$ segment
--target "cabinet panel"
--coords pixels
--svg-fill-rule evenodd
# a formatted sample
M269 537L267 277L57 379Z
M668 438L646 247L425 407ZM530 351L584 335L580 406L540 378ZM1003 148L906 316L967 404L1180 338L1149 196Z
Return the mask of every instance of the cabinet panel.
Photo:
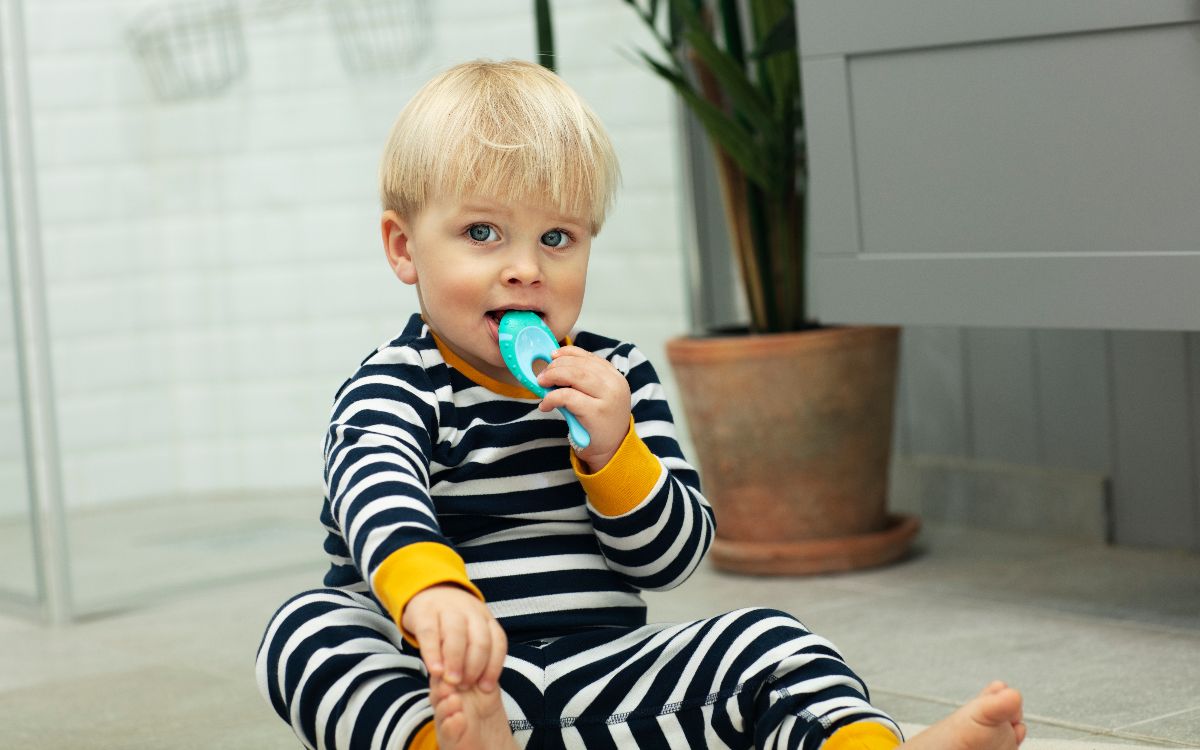
M1045 2L1017 11L929 0L904 4L905 23L881 32L891 11L880 3L800 0L799 14L810 162L812 285L816 315L827 322L1019 327L1200 330L1200 306L1192 302L1200 285L1200 212L1194 211L1194 196L1200 193L1200 6L1190 3L1137 4Z

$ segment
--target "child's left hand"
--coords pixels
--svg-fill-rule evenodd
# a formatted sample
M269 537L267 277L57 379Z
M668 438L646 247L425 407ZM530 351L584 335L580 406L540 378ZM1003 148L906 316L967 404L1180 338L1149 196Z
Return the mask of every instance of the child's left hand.
M557 389L547 394L538 407L542 412L565 406L589 432L591 439L590 446L576 454L593 474L603 468L612 458L628 433L631 413L631 393L626 378L608 361L579 347L565 346L552 353L553 360L538 377L538 383L544 387Z

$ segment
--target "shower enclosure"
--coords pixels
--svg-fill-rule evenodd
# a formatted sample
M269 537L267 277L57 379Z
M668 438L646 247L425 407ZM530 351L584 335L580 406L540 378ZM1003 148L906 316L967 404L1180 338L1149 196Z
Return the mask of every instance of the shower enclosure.
M355 363L393 332L413 301L381 272L373 178L380 145L396 107L419 80L404 69L422 49L417 44L395 64L352 45L360 16L380 50L394 51L402 31L427 39L425 2L341 0L337 3L131 0L0 0L0 254L0 609L56 623L139 605L195 588L305 566L321 574L321 443L332 396ZM375 96L382 85L395 95Z

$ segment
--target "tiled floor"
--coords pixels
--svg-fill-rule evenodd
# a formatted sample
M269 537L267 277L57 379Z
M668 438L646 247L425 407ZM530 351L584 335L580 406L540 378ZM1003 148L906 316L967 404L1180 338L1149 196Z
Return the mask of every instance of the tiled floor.
M65 522L69 545L71 580L77 610L89 613L118 610L203 581L236 580L248 568L278 570L290 568L318 553L325 533L316 522L321 494L319 488L309 491L263 491L182 495L146 498L91 507L69 508ZM0 573L4 574L2 589L33 595L35 575L29 518L0 521Z
M1044 750L1156 746L1200 748L1200 555L1096 547L1069 542L942 528L925 530L916 555L905 563L875 571L806 579L758 579L728 576L704 568L676 592L648 595L653 620L689 619L752 604L786 609L838 644L873 689L875 700L911 729L938 719L993 678L1005 679L1024 691L1031 735L1026 748ZM293 748L299 745L259 698L253 684L252 659L264 622L286 595L316 582L319 565L308 569L216 589L177 594L169 601L55 630L0 617L0 747L122 749Z

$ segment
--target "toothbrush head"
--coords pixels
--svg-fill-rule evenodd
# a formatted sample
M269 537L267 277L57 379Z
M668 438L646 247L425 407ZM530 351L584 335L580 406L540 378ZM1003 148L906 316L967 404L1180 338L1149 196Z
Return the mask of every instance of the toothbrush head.
M501 354L508 369L521 384L542 399L550 390L537 383L537 375L533 370L533 363L537 361L551 362L553 354L558 348L558 343L550 329L537 314L531 311L508 311L500 319L498 337ZM577 418L566 409L560 407L559 411L563 414L568 426L568 441L577 452L587 448L590 444L590 435Z
M505 364L517 380L525 387L541 398L549 391L537 383L537 375L533 369L533 363L540 360L549 363L558 344L550 330L536 313L529 311L509 311L503 315L499 324L499 345Z

